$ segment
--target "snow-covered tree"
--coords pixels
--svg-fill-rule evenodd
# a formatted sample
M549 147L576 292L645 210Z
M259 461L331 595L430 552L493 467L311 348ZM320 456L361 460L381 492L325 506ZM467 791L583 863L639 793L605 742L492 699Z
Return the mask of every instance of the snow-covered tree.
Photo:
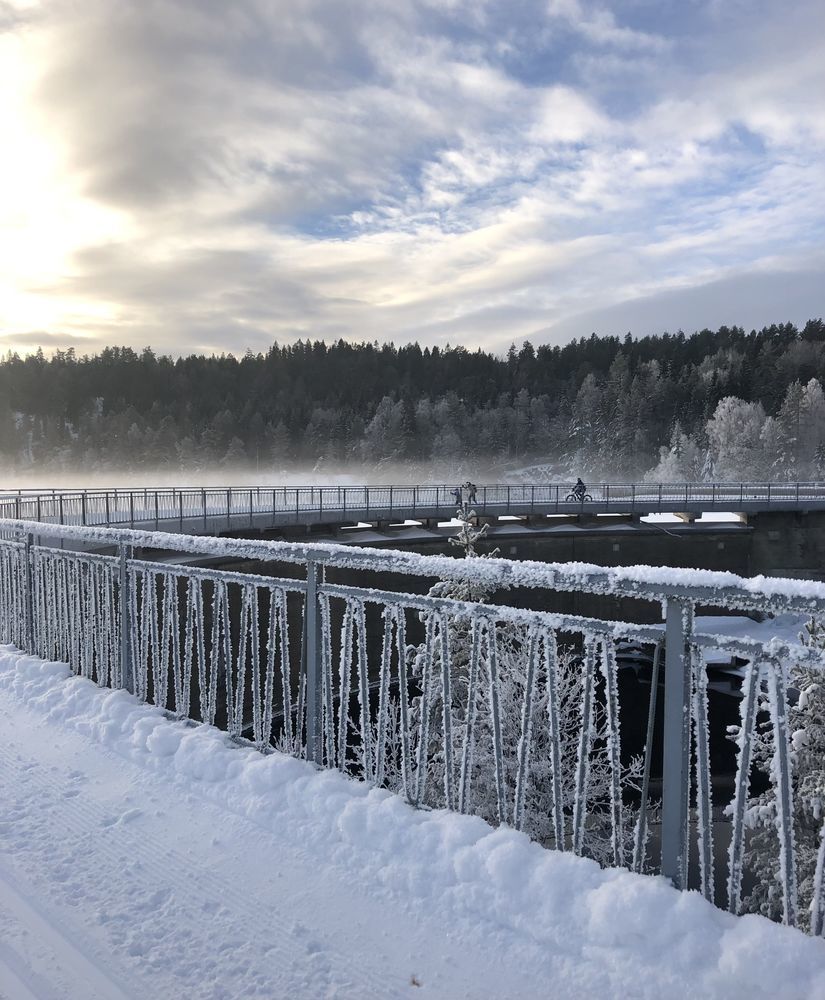
M705 452L690 435L684 433L678 420L673 429L669 447L661 447L659 464L646 474L645 479L652 482L695 482L701 479L705 460Z
M508 821L512 820L529 659L530 633L524 626L498 622L496 629L496 642L502 754ZM553 807L552 743L548 712L549 687L543 672L539 671L532 703L532 748L522 829L542 843L554 844ZM491 702L491 660L488 648L482 643L475 689L475 719L470 778L470 811L494 823L499 820ZM559 647L556 673L560 746L562 803L568 834L575 796L577 754L581 730L582 658L576 649ZM607 718L603 699L600 694L595 697L587 804L588 819L583 852L603 863L613 863L609 811L611 771L607 748ZM426 725L422 725L423 698L419 695L412 700L410 710L413 733L427 732L427 780L424 804L439 808L444 802L445 766L440 642L435 642ZM469 694L473 633L470 617L451 616L448 637L451 691L452 751L457 784L463 749ZM431 596L485 604L493 596L489 587L474 581L440 581L429 591ZM457 514L463 525L456 541L468 558L480 558L474 547L484 532L472 523L476 512L466 507ZM407 648L411 676L423 689L426 649L425 644ZM625 805L621 835L628 859L637 812ZM636 758L622 772L622 785L635 786L642 766ZM392 771L391 787L399 786L398 767Z
M754 478L755 472L764 466L764 456L761 435L766 418L765 411L760 403L747 402L736 397L728 396L719 401L712 418L707 422L706 430L717 478L725 480L745 480Z
M790 705L788 723L792 738L794 844L795 848L800 927L811 928L811 907L818 868L825 860L820 858L825 830L825 674L814 667L792 663L789 672L789 687L798 691L798 700ZM783 911L775 791L771 788L749 800L746 821L751 830L744 862L754 878L753 887L742 903L743 910L762 914L776 920L781 919ZM771 726L767 719L767 695L763 693L759 698L764 720L757 728L753 745L753 765L769 780L772 774L774 751ZM800 638L803 644L825 650L825 623L811 618ZM732 727L732 739L738 738L738 727Z

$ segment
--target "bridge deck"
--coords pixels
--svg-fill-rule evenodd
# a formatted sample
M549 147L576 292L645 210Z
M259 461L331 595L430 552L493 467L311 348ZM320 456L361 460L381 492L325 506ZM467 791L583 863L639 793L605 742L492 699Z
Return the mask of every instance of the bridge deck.
M444 522L454 516L458 505L448 486L347 487L172 488L128 490L49 490L0 493L0 517L67 524L129 527L195 534L215 534L247 530L272 530L325 525L333 527L358 523ZM825 483L768 484L701 484L601 484L589 487L588 500L571 500L568 486L480 486L470 507L482 518L615 514L642 516L655 513L673 513L697 516L707 512L731 511L744 514L783 511L825 511Z

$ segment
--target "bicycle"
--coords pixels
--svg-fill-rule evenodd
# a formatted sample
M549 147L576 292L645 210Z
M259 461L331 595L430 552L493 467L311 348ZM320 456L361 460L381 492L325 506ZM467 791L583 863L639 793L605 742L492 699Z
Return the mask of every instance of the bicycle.
M565 502L573 502L580 503L593 501L592 495L588 493L582 493L572 492L565 497Z

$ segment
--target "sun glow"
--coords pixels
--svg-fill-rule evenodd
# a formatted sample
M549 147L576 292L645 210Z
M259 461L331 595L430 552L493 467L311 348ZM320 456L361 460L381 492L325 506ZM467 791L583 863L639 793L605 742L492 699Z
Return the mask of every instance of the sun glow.
M80 248L126 237L127 223L122 214L100 205L79 194L77 181L64 168L61 144L64 136L48 134L45 121L33 111L32 91L36 81L36 68L24 36L9 34L0 38L0 140L5 154L0 159L0 314L3 318L0 328L4 347L15 347L14 333L47 330L62 320L71 294L72 256ZM67 300L54 292L63 285Z

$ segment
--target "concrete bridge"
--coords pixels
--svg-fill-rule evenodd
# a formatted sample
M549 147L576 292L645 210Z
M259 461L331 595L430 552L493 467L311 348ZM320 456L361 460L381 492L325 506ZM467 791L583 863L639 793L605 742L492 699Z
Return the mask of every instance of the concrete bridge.
M250 532L295 534L328 531L365 524L380 528L412 522L431 528L454 517L458 503L450 485L388 486L228 487L193 487L17 490L0 493L0 517L69 525L125 527L133 529L215 535ZM744 520L754 514L825 512L825 483L702 483L668 484L634 483L589 485L586 499L577 500L568 485L479 485L475 500L470 504L465 490L463 499L479 519L495 524L500 518L515 518L536 523L563 515L581 521L608 514L633 519L656 513L675 514L688 524L707 512L735 512Z

